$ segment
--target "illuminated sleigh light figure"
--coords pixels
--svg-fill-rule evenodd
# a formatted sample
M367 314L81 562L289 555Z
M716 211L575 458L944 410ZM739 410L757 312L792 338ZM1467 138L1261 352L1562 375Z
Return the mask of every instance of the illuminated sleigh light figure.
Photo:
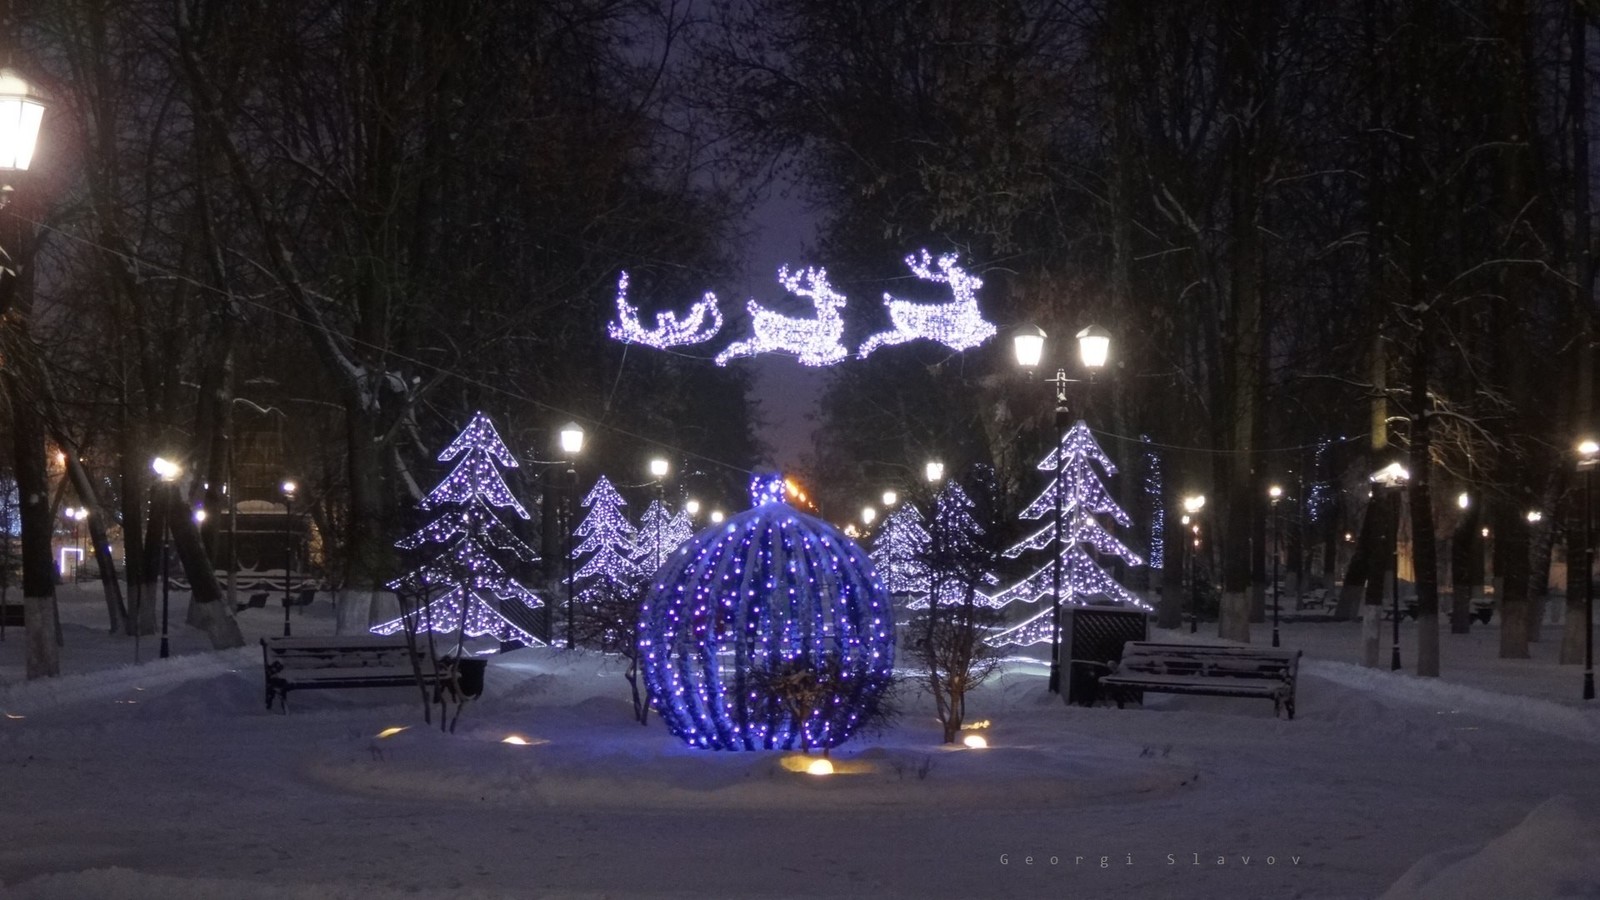
M816 313L815 318L795 318L767 309L752 299L746 304L751 318L752 336L729 345L714 359L718 366L724 366L732 359L770 352L793 353L801 364L814 367L830 365L848 357L848 351L841 343L844 326L841 311L848 299L833 290L828 282L825 268L809 268L794 274L785 266L779 269L778 280L790 293L811 300Z
M924 250L919 254L906 257L906 264L918 279L948 285L953 301L946 303L926 303L897 299L885 292L884 299L893 328L870 336L859 348L858 357L864 359L876 349L919 339L934 340L959 352L979 346L996 334L996 327L981 316L975 295L983 282L956 264L956 254L946 254L935 260Z
M674 311L664 311L656 313L654 330L644 328L639 322L638 309L628 301L629 276L624 271L619 278L616 302L618 320L608 324L607 331L613 339L629 343L639 343L659 349L704 342L715 336L721 329L723 321L715 294L707 292L702 299L691 306L683 321L679 321Z

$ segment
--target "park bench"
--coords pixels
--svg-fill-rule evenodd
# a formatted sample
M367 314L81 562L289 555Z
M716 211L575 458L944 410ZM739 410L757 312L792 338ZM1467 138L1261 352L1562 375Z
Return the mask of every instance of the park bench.
M262 637L267 709L271 709L275 695L279 700L281 709L286 712L287 695L291 690L330 688L389 687L421 684L438 691L460 687L468 697L481 693L481 669L477 684L470 685L456 679L457 667L453 658L441 658L436 666L429 658L425 647L409 647L404 635L388 636L359 635L355 636Z
M1120 662L1098 681L1102 689L1109 689L1120 709L1128 691L1137 691L1266 698L1273 700L1275 715L1283 708L1291 720L1295 710L1295 687L1300 651L1242 646L1144 642L1129 642L1124 645Z

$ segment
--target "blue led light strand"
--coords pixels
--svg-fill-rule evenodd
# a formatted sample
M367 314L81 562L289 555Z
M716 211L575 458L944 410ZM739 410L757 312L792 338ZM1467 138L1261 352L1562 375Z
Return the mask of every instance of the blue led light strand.
M641 613L639 658L656 708L672 732L691 746L714 749L830 748L845 742L873 711L893 672L894 635L889 597L866 554L838 530L783 503L782 478L757 476L752 485L754 508L704 530L673 552L650 589ZM784 700L796 696L784 686L812 683L823 701L802 711Z

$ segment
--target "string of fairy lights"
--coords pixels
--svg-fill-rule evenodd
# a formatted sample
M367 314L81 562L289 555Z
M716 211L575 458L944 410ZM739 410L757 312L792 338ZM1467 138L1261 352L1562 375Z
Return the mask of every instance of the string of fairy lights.
M873 712L893 673L894 631L889 596L861 548L831 526L788 505L781 475L756 475L751 484L752 508L700 533L675 550L655 578L641 611L640 660L646 683L667 728L690 746L719 750L830 748L845 742ZM802 704L801 695L821 699Z

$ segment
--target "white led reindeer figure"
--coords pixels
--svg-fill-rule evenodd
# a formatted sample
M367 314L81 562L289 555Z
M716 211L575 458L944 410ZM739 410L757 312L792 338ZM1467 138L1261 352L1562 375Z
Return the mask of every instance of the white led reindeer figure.
M679 321L674 311L663 311L656 314L656 327L652 330L644 328L639 321L637 308L628 301L629 276L624 271L619 279L616 301L618 319L608 325L608 333L613 339L630 343L640 343L659 349L708 341L722 328L723 320L715 294L708 292L690 308L683 321Z
M870 336L859 348L858 357L863 359L880 347L922 339L934 340L958 351L977 347L996 334L995 326L983 318L978 308L976 292L983 282L958 266L955 254L946 254L934 261L926 249L919 254L906 257L906 263L917 279L947 284L954 299L946 303L924 303L897 299L885 292L884 299L893 328Z
M848 351L841 343L844 325L841 312L848 298L835 292L828 283L826 269L808 268L794 274L785 266L779 269L778 280L791 293L811 300L816 313L815 318L795 318L764 308L752 299L747 304L751 319L752 337L732 343L716 357L715 362L724 367L729 360L769 352L786 352L794 354L802 364L815 367L829 365L848 357Z

